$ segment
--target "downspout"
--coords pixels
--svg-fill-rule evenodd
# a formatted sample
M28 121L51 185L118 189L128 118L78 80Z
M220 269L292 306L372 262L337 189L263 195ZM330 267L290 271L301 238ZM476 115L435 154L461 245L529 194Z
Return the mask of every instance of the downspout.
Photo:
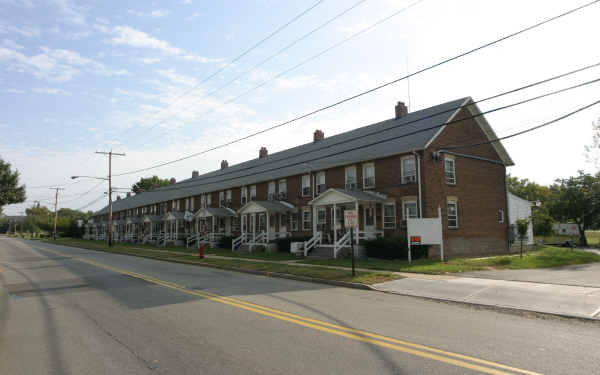
M422 218L422 190L421 183L420 162L420 157L417 152L413 149L413 151L412 152L416 159L417 169L418 192L418 197L419 205L418 203L419 209L419 218Z

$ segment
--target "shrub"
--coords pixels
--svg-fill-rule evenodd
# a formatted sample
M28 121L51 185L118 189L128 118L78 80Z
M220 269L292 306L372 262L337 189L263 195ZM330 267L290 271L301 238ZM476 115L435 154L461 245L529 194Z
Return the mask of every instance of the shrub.
M364 241L364 244L367 256L371 258L388 259L399 259L408 260L408 249L407 238L404 236L396 236L394 237L382 237L372 240L368 240ZM428 246L425 245L411 246L411 255L413 259L428 258Z
M231 249L233 237L231 236L223 236L218 242L218 247L221 248Z
M308 240L312 237L308 236L293 236L291 237L279 238L274 240L275 244L276 242L278 246L278 252L281 252L290 253L291 243L294 242L303 242Z

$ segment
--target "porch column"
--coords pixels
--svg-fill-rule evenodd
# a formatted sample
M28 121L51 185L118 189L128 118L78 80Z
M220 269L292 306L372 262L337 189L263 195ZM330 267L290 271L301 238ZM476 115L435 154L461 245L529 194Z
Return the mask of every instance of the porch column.
M359 234L358 233L360 225L359 205L359 204L358 200L356 200L355 203L355 209L358 217L356 230L354 231L355 233L356 238L354 239L356 244L358 243Z
M334 244L337 243L337 227L336 229L337 224L336 205L337 204L333 203L333 229L334 233L333 236L334 240Z
M175 238L173 239L174 241L177 240L178 236L178 220L176 220L178 219L174 220L175 226Z
M312 223L313 230L312 232L314 237L316 235L317 231L317 213L316 206L314 203L312 206Z
M266 219L266 233L267 243L269 239L270 219L270 215L269 211L265 211Z

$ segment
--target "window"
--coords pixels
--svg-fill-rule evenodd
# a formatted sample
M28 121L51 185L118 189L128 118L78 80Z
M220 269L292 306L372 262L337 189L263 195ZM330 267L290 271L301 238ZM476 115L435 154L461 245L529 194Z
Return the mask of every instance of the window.
M345 188L351 190L356 188L357 186L356 170L356 166L350 166L345 168Z
M374 188L375 186L375 170L374 163L366 163L368 164L363 164L363 188L367 189L370 188Z
M232 192L231 190L227 190L226 193L226 205L229 206L231 205L232 201Z
M316 173L316 193L319 194L324 192L325 190L326 185L325 184L325 172L323 171Z
M259 233L267 231L266 230L266 214L264 213L259 213L258 216L258 231Z
M207 193L206 200L206 206L209 207L212 205L212 195L210 192L208 195Z
M185 211L189 211L190 199L191 198L186 198L185 201Z
M298 215L297 213L293 213L291 214L290 215L290 221L291 231L298 231Z
M206 208L207 207L206 204L206 195L202 194L200 199L201 205L202 208Z
M220 206L225 206L226 202L225 201L225 193L224 191L220 191L219 194L219 202Z
M250 190L250 199L251 201L255 201L256 199L256 185L251 185Z
M447 204L447 216L448 228L458 228L458 221L457 202L455 201L448 201Z
M455 160L451 158L446 157L444 160L445 178L447 184L452 184L452 185L456 184L455 165Z
M240 230L240 221L238 217L236 216L235 216L231 218L231 232L234 233L238 233Z
M404 221L408 219L409 218L418 218L418 212L417 201L409 200L405 200L407 201L403 201L403 219Z
M385 229L395 229L396 225L396 207L395 203L390 203L392 204L384 204L384 208L383 227Z
M193 212L195 207L195 198L193 197L190 198L189 210Z
M310 179L310 175L307 174L302 176L302 196L310 196L311 192L311 186Z
M326 222L326 211L325 207L319 207L317 210L317 225L322 226L324 226Z
M279 180L279 198L280 200L284 200L287 199L287 183L285 179L281 179L283 180Z
M402 184L414 182L416 181L416 164L414 156L408 156L403 158L402 159L401 164Z
M276 192L275 191L276 185L275 181L271 181L268 185L268 200L275 200L276 196Z
M302 213L302 228L304 231L308 231L311 230L311 212L310 208L305 208Z
M176 200L175 202L174 200L172 205L173 211L179 211L180 209L180 200Z
M247 203L248 199L248 190L247 186L243 186L241 189L241 204L243 205Z
M247 222L248 224L248 216L246 213L244 216L243 214L241 218L242 222L241 224L242 226L242 232L245 233L248 231Z
M499 209L498 212L498 222L500 223L504 223L504 209Z

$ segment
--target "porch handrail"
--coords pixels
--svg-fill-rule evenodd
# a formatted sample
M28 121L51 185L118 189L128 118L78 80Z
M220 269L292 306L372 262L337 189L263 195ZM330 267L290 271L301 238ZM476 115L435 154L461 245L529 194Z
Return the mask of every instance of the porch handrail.
M318 231L317 231L313 237L307 241L304 242L304 256L306 257L308 253L308 251L315 247L317 244L321 244L322 242L322 232Z
M284 238L292 235L291 234L290 232L269 232L269 240L281 238Z
M351 233L352 232L348 231L334 244L334 249L333 254L335 259L336 258L338 253L343 247L347 247L350 243L351 237Z
M199 235L198 233L191 233L193 234L189 234L186 238L186 247L189 247L189 244L195 242L197 239Z
M381 230L375 230L373 231L357 231L356 234L356 244L361 239L369 240L378 238L379 236L383 236L384 232Z
M232 251L235 251L235 249L246 243L248 238L248 233L243 233L238 237L234 238L232 241Z
M258 243L264 243L268 242L266 232L257 233L253 241L251 242Z

